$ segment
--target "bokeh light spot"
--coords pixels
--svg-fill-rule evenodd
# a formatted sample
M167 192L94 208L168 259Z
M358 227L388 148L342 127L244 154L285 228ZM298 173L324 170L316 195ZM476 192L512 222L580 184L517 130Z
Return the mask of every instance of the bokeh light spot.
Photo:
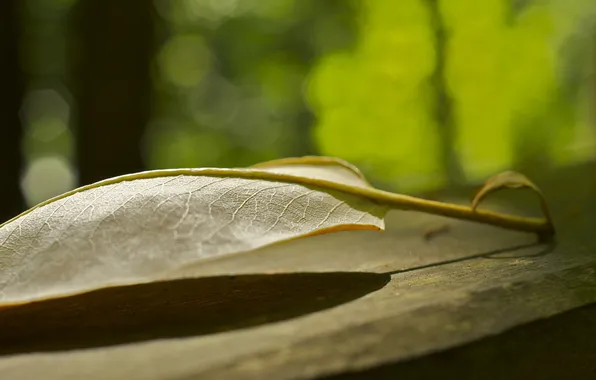
M76 186L76 177L74 169L68 161L62 156L48 156L35 159L28 165L22 178L21 186L27 205L32 206L50 198L63 193L72 189Z
M211 54L202 37L197 34L181 34L171 37L164 45L159 56L159 66L163 77L170 83L175 86L185 88L191 88L197 86L209 71L211 64Z

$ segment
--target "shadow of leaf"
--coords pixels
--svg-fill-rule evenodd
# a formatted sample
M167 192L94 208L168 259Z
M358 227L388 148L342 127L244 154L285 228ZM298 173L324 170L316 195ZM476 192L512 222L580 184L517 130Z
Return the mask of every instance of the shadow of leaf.
M386 272L387 275L392 275L445 265L479 258L494 259L509 259L530 258L544 256L550 254L558 244L556 242L544 243L533 242L496 249L489 252L484 252L448 260L439 261L424 265L418 266Z
M543 244L537 243L533 244L521 245L507 249L496 250L492 252L485 255L484 257L490 259L507 259L530 258L534 258L544 256L549 254L553 252L557 245L557 243L553 241L554 242L544 243Z
M111 345L156 339L209 334L284 320L329 308L356 299L381 288L391 280L389 275L358 272L333 272L329 273L302 273L219 276L176 280L102 289L78 295L8 307L0 308L0 354L4 355L22 352L67 350Z

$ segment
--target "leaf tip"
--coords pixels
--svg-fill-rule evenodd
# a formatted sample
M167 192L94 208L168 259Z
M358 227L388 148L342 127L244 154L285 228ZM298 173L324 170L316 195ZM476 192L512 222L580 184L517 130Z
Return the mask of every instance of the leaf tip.
M509 188L528 188L532 190L538 195L540 202L542 212L545 218L540 230L535 231L538 236L539 242L544 242L551 241L555 234L555 230L552 218L544 195L537 185L524 175L516 171L508 170L490 177L476 193L472 200L471 209L476 211L481 202L489 194L502 189Z

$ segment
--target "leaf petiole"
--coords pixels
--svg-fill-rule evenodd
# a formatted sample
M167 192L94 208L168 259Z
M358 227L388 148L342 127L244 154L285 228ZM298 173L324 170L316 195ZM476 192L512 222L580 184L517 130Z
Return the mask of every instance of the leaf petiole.
M466 206L449 203L434 201L373 189L366 195L371 199L396 209L417 211L496 226L507 229L526 232L535 233L541 243L551 240L555 234L555 228L544 196L537 186L519 172L508 171L489 178L475 196L471 206ZM544 215L544 219L522 217L483 210L478 210L478 205L488 194L504 188L530 188L539 196L542 211Z

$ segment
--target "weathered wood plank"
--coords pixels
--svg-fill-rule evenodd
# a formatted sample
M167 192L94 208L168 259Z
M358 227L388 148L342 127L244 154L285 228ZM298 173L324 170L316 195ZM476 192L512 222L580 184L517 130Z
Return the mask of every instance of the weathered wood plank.
M401 213L392 214L388 233L340 233L292 242L290 254L274 246L247 256L213 262L210 266L187 268L171 275L203 275L202 281L216 281L218 274L233 272L247 287L236 291L233 302L255 302L263 308L262 321L246 327L230 324L228 331L214 330L181 337L147 331L150 336L145 341L122 345L87 345L93 349L17 354L0 358L0 372L8 378L76 379L80 378L177 379L314 378L333 375L362 377L377 376L415 378L417 374L434 374L421 368L430 364L464 377L478 374L488 361L486 378L500 378L501 372L515 377L543 364L538 354L523 352L541 345L546 359L567 353L576 375L588 373L596 355L592 341L584 340L580 352L568 352L559 348L581 341L577 328L589 333L594 327L584 325L594 320L594 307L589 307L567 317L562 314L596 302L596 242L593 238L596 213L596 177L592 166L576 171L570 169L557 174L560 178L540 180L552 204L559 232L556 244L548 246L531 245L534 237L462 222L450 222L450 231L427 242L421 237L426 227L442 223L445 219ZM280 297L294 297L307 305L333 285L323 281L308 287L298 281L274 281L259 288L263 297L242 297L237 294L256 294L248 279L250 273L335 272L351 270L391 273L389 282L380 289L325 309L307 307L288 319L270 318L273 305L280 303ZM177 300L176 312L199 314L203 305L189 297ZM136 309L139 322L160 308ZM170 296L155 297L155 305L167 308ZM362 282L354 278L352 291L362 289ZM583 324L572 330L568 324L574 321ZM551 323L550 327L534 327L537 323ZM337 281L337 275L328 274L329 282ZM519 343L525 339L535 339L535 343ZM224 323L234 319L223 314ZM478 361L464 368L467 360ZM350 281L343 281L341 286L350 287ZM347 239L350 244L337 246ZM240 307L233 313L244 313ZM558 348L548 352L549 345Z
M402 380L440 378L453 379L592 379L596 374L596 313L596 303L591 305L566 312L550 318L540 320L470 344L403 362L396 362L350 373L343 373L327 377L328 380L351 379L398 379Z

